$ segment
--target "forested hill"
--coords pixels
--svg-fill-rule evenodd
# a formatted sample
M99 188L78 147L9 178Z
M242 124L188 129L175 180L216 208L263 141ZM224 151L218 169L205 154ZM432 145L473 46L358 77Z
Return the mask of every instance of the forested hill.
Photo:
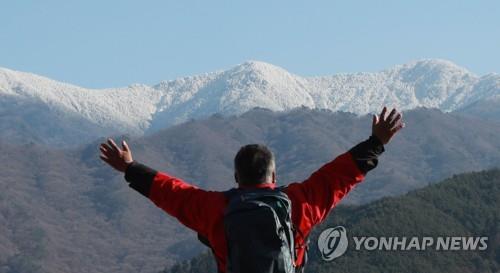
M500 168L486 171L474 172L456 175L441 182L409 193L399 197L389 197L361 206L338 206L329 216L325 222L314 230L310 237L310 259L306 272L312 273L343 272L451 272L500 272L500 205L498 201L500 194ZM432 247L425 250L396 251L355 249L354 236L395 237L424 237L471 236L475 237L488 236L487 249L470 251L459 250L451 251L436 250ZM317 238L322 230L340 225L346 228L349 241L349 247L344 255L328 263L321 260L317 245ZM211 256L207 253L191 260L179 263L164 273L174 273L216 272Z

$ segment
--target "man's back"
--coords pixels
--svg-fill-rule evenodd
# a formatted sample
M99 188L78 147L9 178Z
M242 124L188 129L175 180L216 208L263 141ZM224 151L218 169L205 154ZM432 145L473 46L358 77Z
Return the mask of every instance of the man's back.
M384 107L380 116L374 115L372 125L372 135L367 140L360 143L320 168L307 179L300 183L291 183L285 187L284 191L291 201L292 209L292 221L295 228L296 265L301 267L304 263L305 245L307 241L307 237L313 227L325 219L330 210L358 183L362 181L367 172L376 167L378 162L377 158L384 150L384 145L404 126L401 115L394 108L386 118L387 107ZM127 144L123 141L121 150L112 139L108 139L108 144L103 143L100 147L101 159L120 172L125 172L125 179L129 182L129 186L141 193L166 212L176 218L183 224L197 232L201 237L206 239L211 247L217 260L219 272L226 272L227 252L227 244L224 233L224 213L228 203L228 199L223 192L207 191L194 186L166 173L158 172L144 165L133 161L131 152ZM241 148L235 158L235 179L241 189L249 188L275 187L275 167L274 156L264 145L248 145Z
M316 171L307 179L300 183L291 183L283 189L290 199L292 204L292 221L297 230L295 237L295 244L297 251L296 265L301 265L303 261L306 240L312 228L323 220L331 209L358 183L362 181L366 172L376 166L377 156L383 152L383 145L373 136L366 141L359 144L349 151L339 156ZM223 192L207 191L198 188L166 173L158 172L138 163L134 162L127 169L125 175L126 180L130 182L130 186L140 192L169 214L177 218L181 223L195 231L208 240L216 257L219 270L225 273L227 253L227 245L224 234L224 212L228 203L228 199ZM260 188L274 188L275 184L268 183L253 186ZM372 161L372 165L367 165L366 161ZM360 167L357 161L363 162Z

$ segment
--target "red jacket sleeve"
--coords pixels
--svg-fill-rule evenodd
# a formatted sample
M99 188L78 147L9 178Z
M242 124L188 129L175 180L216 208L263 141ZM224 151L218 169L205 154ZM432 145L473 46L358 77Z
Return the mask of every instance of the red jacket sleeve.
M358 183L364 179L364 175L357 167L350 153L347 152L339 156L316 171L307 179L301 183L293 183L288 186L286 192L292 201L293 207L292 215L297 216L300 229L306 232L323 220L331 209Z
M382 143L376 137L372 136L367 140L355 146L347 152L339 156L316 171L307 179L301 183L292 183L287 187L286 192L292 201L292 216L296 225L304 232L308 233L313 226L325 219L330 210L340 202L355 185L362 181L368 171L376 167L377 163L377 156L381 154L384 150Z
M153 170L144 165L135 162L128 167L125 176L126 180L130 182L130 186L149 198L154 204L172 216L176 218L183 224L188 227L205 236L212 223L211 219L218 218L213 215L221 211L219 204L224 202L223 194L219 192L206 191L199 188L171 175Z

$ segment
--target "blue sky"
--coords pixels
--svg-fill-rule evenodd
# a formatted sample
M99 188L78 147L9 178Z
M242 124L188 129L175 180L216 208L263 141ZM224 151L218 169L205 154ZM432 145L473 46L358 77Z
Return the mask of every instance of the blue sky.
M21 1L3 1L0 5L0 66L43 75L58 80L92 88L124 86L134 83L154 84L164 80L228 68L248 60L259 60L275 64L302 76L326 75L344 72L376 71L395 65L422 58L441 58L450 60L480 75L490 72L500 72L500 1L430 1L426 0L412 1L257 1L126 1L69 1Z

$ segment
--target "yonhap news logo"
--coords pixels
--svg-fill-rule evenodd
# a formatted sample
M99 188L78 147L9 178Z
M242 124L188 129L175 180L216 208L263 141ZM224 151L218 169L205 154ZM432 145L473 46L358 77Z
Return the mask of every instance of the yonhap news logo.
M326 261L330 261L342 255L346 252L348 245L348 241L346 229L342 226L337 226L337 227L325 229L320 235L318 239L318 247L321 254L322 259Z
M371 236L352 236L355 251L365 250L370 251L424 251L428 250L443 251L483 251L487 249L488 237L458 236L438 236L434 237L426 236L421 237L415 236L411 237L399 236L383 236L379 237ZM324 261L331 261L345 254L348 249L349 243L349 239L346 228L341 226L331 228L327 228L320 233L317 244L321 257Z

